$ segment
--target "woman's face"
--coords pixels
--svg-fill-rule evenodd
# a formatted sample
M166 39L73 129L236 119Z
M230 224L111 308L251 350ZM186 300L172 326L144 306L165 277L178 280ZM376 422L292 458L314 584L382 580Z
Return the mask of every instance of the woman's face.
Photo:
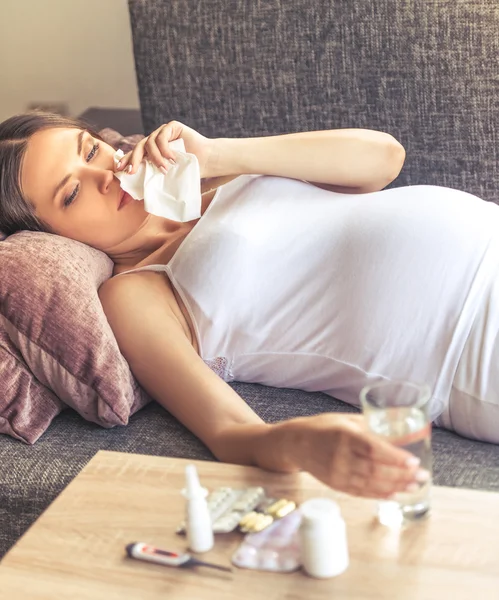
M29 139L23 163L21 175L21 187L24 195L35 207L37 217L50 226L55 233L82 242L106 252L111 251L138 231L148 217L141 202L133 201L128 195L124 197L118 180L114 175L114 149L109 145L92 137L87 131L69 128L54 128L38 132Z

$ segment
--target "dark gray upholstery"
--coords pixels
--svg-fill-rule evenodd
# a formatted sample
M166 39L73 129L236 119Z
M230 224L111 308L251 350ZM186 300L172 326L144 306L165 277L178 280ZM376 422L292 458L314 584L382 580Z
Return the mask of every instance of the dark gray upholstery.
M252 2L245 0L182 0L156 1L129 0L143 122L146 134L167 120L180 120L209 136L245 136L342 127L366 127L391 132L407 149L407 162L396 185L426 183L460 188L488 200L496 200L499 183L499 168L496 126L499 104L499 3L495 0L327 0L275 0Z
M407 163L397 184L429 183L460 188L494 201L499 182L494 124L498 115L499 70L499 6L496 0L356 0L308 0L253 2L218 0L129 0L143 122L146 132L171 119L178 119L210 136L256 135L338 127L368 127L388 131L401 140L407 150ZM4 553L99 449L194 458L213 458L204 446L160 407L152 404L133 417L128 427L105 430L84 421L70 410L62 414L33 448L7 438L0 439L0 556ZM499 447L460 438L439 429L434 431L435 481L443 485L499 490ZM324 395L235 383L234 387L266 421L275 421L299 415L353 409Z

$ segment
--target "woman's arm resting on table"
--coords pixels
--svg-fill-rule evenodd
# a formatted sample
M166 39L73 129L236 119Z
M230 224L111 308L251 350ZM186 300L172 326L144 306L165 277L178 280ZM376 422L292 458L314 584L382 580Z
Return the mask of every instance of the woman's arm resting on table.
M229 138L221 138L213 140L213 151L209 162L210 176L217 176L231 174L238 175L251 173L286 177L314 182L332 190L346 192L353 189L356 194L381 190L398 176L405 160L405 149L391 134L365 129L339 129L331 130L297 133L266 137L233 139Z
M217 458L226 462L254 465L270 470L289 472L305 469L330 486L346 492L368 496L384 497L401 490L414 479L415 467L405 465L410 453L396 448L366 432L361 417L357 415L328 414L289 420L273 425L264 423L232 388L208 368L196 352L171 307L164 274L146 272L109 279L99 290L101 301L120 348L136 377L145 390L207 445Z

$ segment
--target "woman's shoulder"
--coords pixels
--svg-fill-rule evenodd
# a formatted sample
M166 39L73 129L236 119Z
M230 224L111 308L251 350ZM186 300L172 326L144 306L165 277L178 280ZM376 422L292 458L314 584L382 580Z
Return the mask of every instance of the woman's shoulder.
M104 282L99 289L99 297L109 322L114 329L114 324L121 323L126 325L127 319L140 320L147 313L148 315L155 314L159 320L170 319L180 327L198 353L199 348L194 332L193 324L181 300L176 294L169 278L165 276L164 265L156 265L158 269L135 270L128 273L123 273L119 276L114 276Z
M160 292L167 294L171 293L171 288L168 278L164 276L164 265L157 265L157 269L150 266L145 269L136 269L129 271L124 270L115 274L101 285L99 289L99 296L118 300L122 295L126 295L127 300L131 302L144 300L146 296L156 294Z
M140 318L147 306L147 311L159 309L167 316L176 315L178 309L176 300L167 277L155 271L148 270L146 271L136 271L118 276L114 276L103 283L100 287L98 293L106 315L111 324L113 320L125 318Z
M144 308L159 303L172 312L177 303L169 280L165 275L163 265L157 265L158 269L135 270L118 274L105 281L99 288L99 296L106 312L111 311L142 312Z

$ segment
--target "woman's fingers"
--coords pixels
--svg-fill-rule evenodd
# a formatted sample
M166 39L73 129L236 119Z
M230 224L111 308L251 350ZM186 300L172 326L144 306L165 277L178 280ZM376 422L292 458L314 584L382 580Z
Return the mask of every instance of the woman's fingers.
M155 141L156 145L162 157L164 157L167 161L171 161L175 162L176 155L168 143L180 138L183 132L183 125L176 121L172 121L159 129Z
M133 151L124 156L120 161L117 170L126 172L130 174L136 173L138 167L144 158L148 160L166 173L171 166L175 163L175 154L169 145L169 142L180 137L183 129L183 125L176 121L172 121L167 124L161 126L144 139L137 143Z
M129 174L133 174L136 173L137 168L141 161L143 160L145 152L144 150L147 139L146 137L138 142L133 150L127 154L121 159L117 168L118 171L123 171Z
M408 451L396 446L388 441L370 432L366 431L355 447L355 453L361 457L365 457L373 461L401 467L417 467L420 460Z
M375 497L386 497L398 492L415 491L430 478L430 474L426 470L414 468L407 468L395 467L362 459L359 459L352 464L352 482L351 482L353 493Z
M392 444L385 439L369 431L364 417L360 415L327 414L296 419L291 431L297 431L300 450L296 455L297 464L331 487L355 495L376 498L386 498L398 492L410 492L415 491L430 478L430 473L419 467L419 459L407 451Z
M365 459L353 456L347 457L342 460L337 460L331 467L329 481L325 482L334 488L339 489L353 495L376 498L384 498L392 495L397 492L414 491L422 484L429 479L429 475L426 471L412 470L395 467L390 467L383 464L372 464Z
M414 491L430 477L429 472L419 468L419 459L405 450L398 448L382 438L368 431L360 419L344 420L344 422L337 440L335 455L330 465L330 480L329 485L355 495L378 498L385 498L397 492Z
M173 153L168 144L168 139L165 140L161 133L163 129L155 131L151 134L147 140L145 147L147 158L157 167L166 171L170 168L171 164L169 159Z
M130 157L132 153L130 152L129 152L123 156L116 165L115 170L118 171L123 171L130 165L128 165Z

